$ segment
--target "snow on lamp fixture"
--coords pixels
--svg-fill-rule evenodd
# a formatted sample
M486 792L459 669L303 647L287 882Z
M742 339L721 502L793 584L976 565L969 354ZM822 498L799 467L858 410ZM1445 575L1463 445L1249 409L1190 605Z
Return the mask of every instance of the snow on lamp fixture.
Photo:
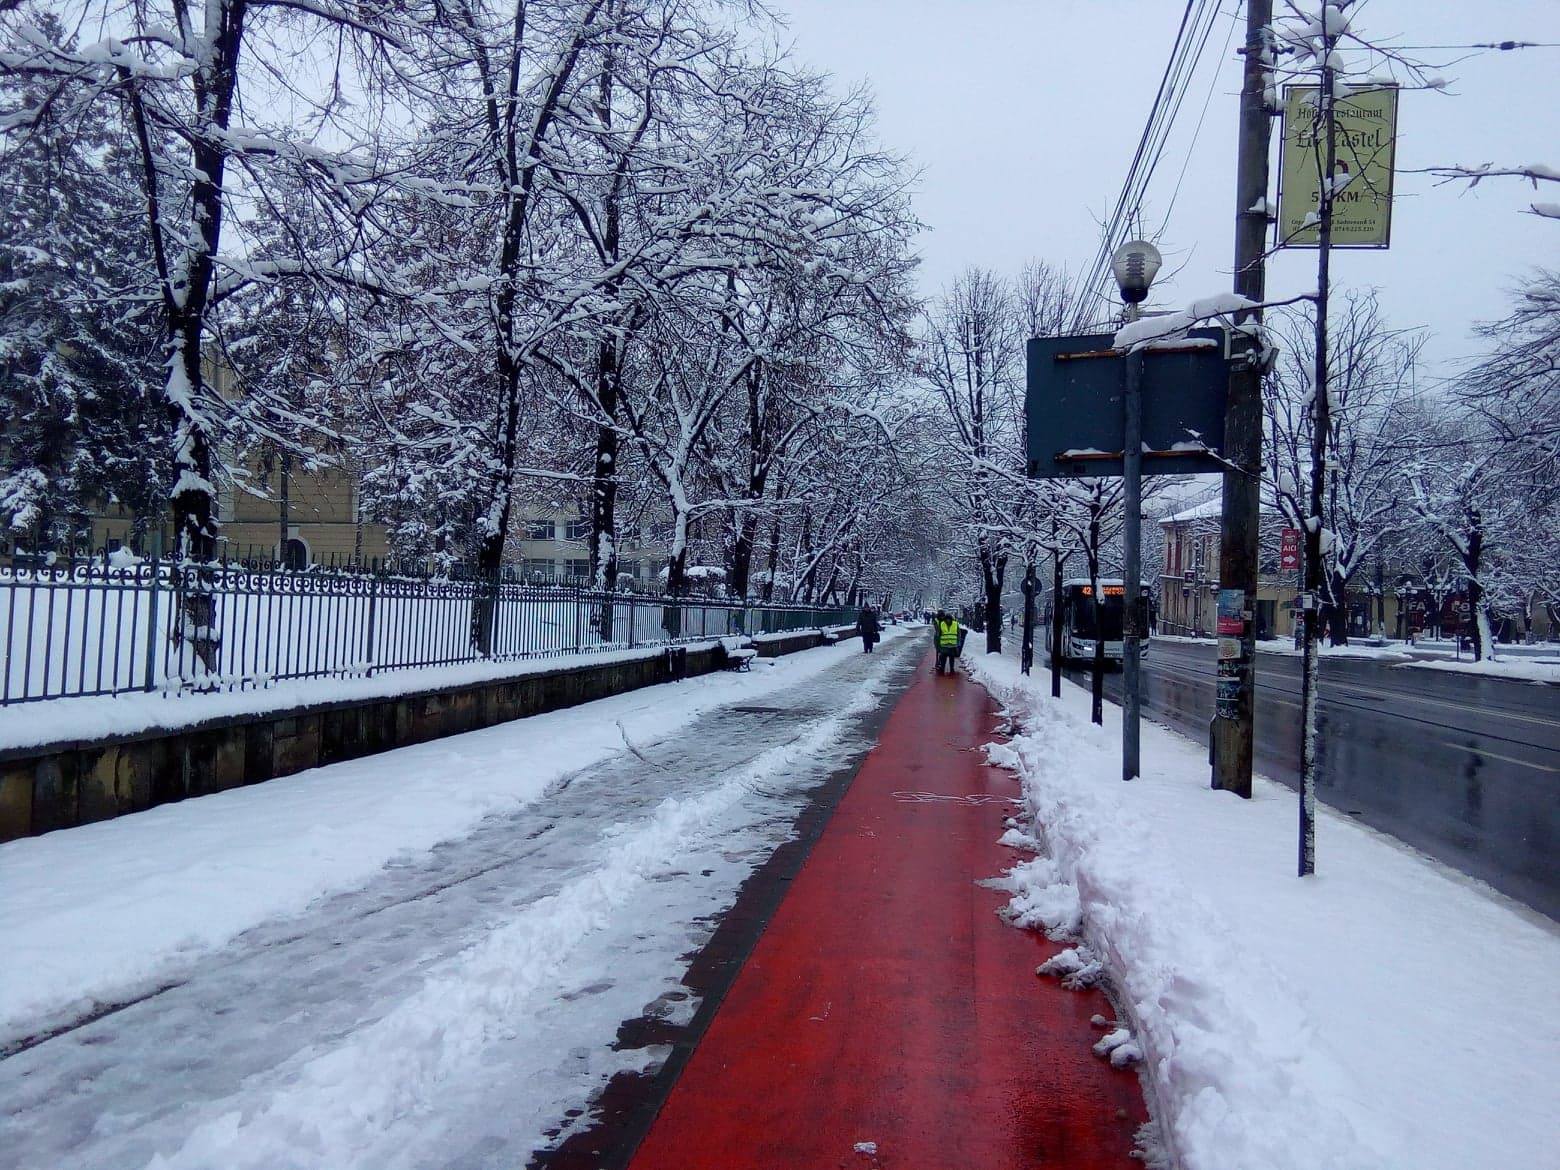
M1162 265L1162 256L1155 246L1145 241L1127 241L1115 250L1111 260L1111 268L1125 302L1132 305L1142 302Z

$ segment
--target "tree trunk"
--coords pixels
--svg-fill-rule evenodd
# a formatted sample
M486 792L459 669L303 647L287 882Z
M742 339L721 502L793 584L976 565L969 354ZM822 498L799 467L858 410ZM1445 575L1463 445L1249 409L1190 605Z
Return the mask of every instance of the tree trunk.
M1349 641L1349 623L1350 613L1347 598L1347 582L1340 573L1333 571L1330 577L1330 597L1327 609L1330 641L1333 646L1347 645Z
M982 575L983 595L982 609L987 653L1000 653L1002 645L1001 624L1001 592L1007 556L994 550L983 536L978 547L978 557Z
M777 573L780 550L781 528L779 517L777 515L772 522L770 532L768 554L768 577L763 589L763 600L768 601L773 600L775 589L775 578Z
M984 604L986 632L986 653L1000 653L1002 649L1001 594L1001 569L999 568L997 576L985 582L985 593Z
M282 451L278 461L278 477L279 536L277 560L283 568L290 567L288 560L288 548L290 533L290 454Z
M1485 590L1479 576L1482 558L1482 525L1480 512L1474 510L1469 513L1469 530L1466 553L1463 559L1468 576L1467 593L1474 661L1482 661L1490 652L1491 634L1488 614L1485 604Z
M756 518L751 509L739 509L734 519L730 578L732 595L740 600L749 597L752 559L756 540Z

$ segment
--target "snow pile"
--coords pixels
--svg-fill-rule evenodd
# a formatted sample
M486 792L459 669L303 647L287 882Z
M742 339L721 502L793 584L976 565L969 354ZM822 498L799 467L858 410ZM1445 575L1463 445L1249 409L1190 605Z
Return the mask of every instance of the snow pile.
M860 649L848 644L787 657L751 674L718 674L645 689L563 710L146 811L135 815L0 845L0 935L6 942L5 975L0 980L0 1041L89 1009L97 1002L149 989L172 968L195 960L263 921L299 912L320 895L358 886L396 858L463 835L488 815L509 813L537 799L565 776L689 724L706 710L771 693L827 669Z
M1079 985L1106 972L1120 994L1125 1020L1146 1062L1157 1118L1187 1170L1416 1167L1420 1170L1549 1164L1553 1151L1553 1088L1560 1064L1560 930L1467 879L1325 808L1318 809L1319 875L1303 881L1294 877L1295 807L1293 793L1259 778L1251 802L1209 790L1205 749L1154 725L1143 726L1144 779L1120 782L1119 710L1108 706L1103 729L1088 724L1088 694L1071 685L1053 701L1045 678L1022 679L1012 658L977 656L970 669L1017 717L1023 731L991 756L1022 774L1027 808L1047 853L1011 870L1012 920L1080 938L1077 946L1047 963L1048 972Z
M1452 661L1443 660L1417 661L1410 664L1414 668L1468 673L1482 676L1522 681L1560 683L1560 658L1508 657L1503 656L1496 659Z
M1185 309L1159 316L1144 318L1127 324L1114 335L1113 348L1120 350L1129 349L1151 342L1179 337L1195 326L1254 307L1257 303L1233 293L1220 293L1195 301Z

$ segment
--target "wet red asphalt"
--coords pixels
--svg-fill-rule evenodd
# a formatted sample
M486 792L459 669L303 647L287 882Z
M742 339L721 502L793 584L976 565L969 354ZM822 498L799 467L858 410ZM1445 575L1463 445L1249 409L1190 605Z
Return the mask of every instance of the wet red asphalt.
M1130 1156L1135 1130L1147 1118L1137 1077L1093 1055L1091 1015L1113 1013L1103 994L1066 991L1033 968L1059 948L1038 935L1008 927L994 913L1006 897L976 884L1017 860L996 842L1019 788L1012 775L986 765L979 746L996 737L996 711L985 691L967 678L934 677L927 665L905 694L750 956L629 1165L635 1170L874 1170L1001 1170L1055 1166L1078 1170L1140 1167Z

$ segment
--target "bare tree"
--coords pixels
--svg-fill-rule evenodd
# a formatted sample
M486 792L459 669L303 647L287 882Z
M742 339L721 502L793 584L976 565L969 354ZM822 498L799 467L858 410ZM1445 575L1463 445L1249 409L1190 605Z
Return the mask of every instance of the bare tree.
M1334 644L1347 642L1347 590L1352 579L1388 536L1404 492L1403 471L1415 453L1404 432L1415 412L1417 355L1424 341L1416 334L1387 327L1373 292L1346 297L1328 330L1330 399L1320 544L1325 569L1322 579L1325 614ZM1267 482L1264 493L1288 522L1299 529L1310 514L1314 383L1314 311L1308 306L1281 314L1269 325L1282 341L1283 357L1269 376L1264 397Z

